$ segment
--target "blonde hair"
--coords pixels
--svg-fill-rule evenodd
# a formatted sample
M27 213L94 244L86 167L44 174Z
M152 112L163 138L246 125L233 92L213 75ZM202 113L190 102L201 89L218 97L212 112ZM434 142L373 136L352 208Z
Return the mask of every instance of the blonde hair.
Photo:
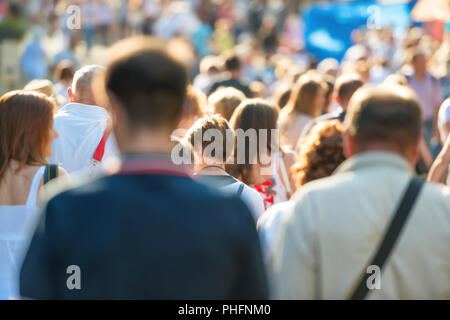
M206 108L207 102L205 94L191 85L187 86L186 96L183 105L183 116L192 116L199 117L203 116L206 112Z
M211 107L213 109L212 112L220 115L226 119L226 120L230 120L233 113L236 108L246 99L245 95L241 91L236 89L232 87L227 87L225 88L220 88L210 95L208 99L208 103Z
M51 81L47 79L37 79L30 81L24 88L24 90L28 91L32 91L44 94L45 95L50 98L55 100L56 98L55 94L53 90L53 85Z
M308 73L301 76L297 81L293 89L289 100L285 108L283 108L282 113L283 116L287 116L293 113L301 113L306 114L314 118L315 117L319 116L321 111L320 106L316 106L314 101L316 97L320 90L326 90L326 88L323 79L318 75L314 73Z

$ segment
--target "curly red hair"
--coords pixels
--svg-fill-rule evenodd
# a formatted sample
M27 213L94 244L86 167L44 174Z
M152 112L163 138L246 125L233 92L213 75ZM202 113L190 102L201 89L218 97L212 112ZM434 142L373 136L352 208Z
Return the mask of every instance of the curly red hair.
M301 143L300 149L297 155L296 163L291 168L297 188L311 181L329 176L345 159L343 148L343 138L342 134L344 131L342 124L339 120L322 121L315 125Z

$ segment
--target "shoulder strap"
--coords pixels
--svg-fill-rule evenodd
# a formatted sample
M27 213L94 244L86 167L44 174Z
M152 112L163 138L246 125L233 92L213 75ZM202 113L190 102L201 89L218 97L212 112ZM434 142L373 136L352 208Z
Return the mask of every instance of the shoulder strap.
M244 188L244 184L242 183L240 183L237 193L237 196L240 197L242 193Z
M41 166L36 173L34 177L31 185L30 188L26 203L26 206L36 206L37 193L38 193L40 182L45 172L45 166Z
M377 250L373 258L363 271L358 285L351 296L350 300L359 300L364 299L368 291L367 280L370 274L366 273L367 267L371 265L378 266L382 271L382 268L389 256L399 236L411 210L424 183L424 181L417 177L412 177L406 191L404 194L402 199L398 206L397 210L391 221Z
M44 179L43 183L44 185L48 183L50 181L58 177L58 165L52 164L47 164L45 170L44 175Z

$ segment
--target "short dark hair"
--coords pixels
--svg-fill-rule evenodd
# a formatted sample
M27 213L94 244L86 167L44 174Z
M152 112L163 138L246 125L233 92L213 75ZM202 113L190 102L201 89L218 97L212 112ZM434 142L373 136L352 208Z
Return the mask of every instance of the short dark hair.
M57 65L55 70L54 75L55 80L59 81L64 80L72 80L74 76L75 72L75 68L73 64L73 63L68 60L61 60Z
M364 85L364 83L362 79L359 75L355 73L356 74L348 74L340 76L336 81L335 88L336 94L341 104L343 100L344 101L348 101L356 91L358 89Z
M275 102L278 106L281 109L285 107L289 100L292 92L292 88L290 87L282 87L275 95L275 99L274 97Z
M240 68L240 61L237 55L232 53L230 54L228 54L225 58L225 67L227 71L232 71L241 69Z
M136 126L142 126L156 128L167 126L174 126L181 116L183 103L186 95L187 79L187 68L175 54L170 42L147 36L141 36L121 40L112 47L112 57L106 71L105 80L106 89L114 94L123 106L129 120Z
M385 142L393 144L402 152L406 150L417 141L421 133L422 115L420 103L417 97L413 91L406 87L393 84L387 85L379 85L375 87L364 87L358 90L350 100L349 107L344 123L348 133L362 146L375 142Z

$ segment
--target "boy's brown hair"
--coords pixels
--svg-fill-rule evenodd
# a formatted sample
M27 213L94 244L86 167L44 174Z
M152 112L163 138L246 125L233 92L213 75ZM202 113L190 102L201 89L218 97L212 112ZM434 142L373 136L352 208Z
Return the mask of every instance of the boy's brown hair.
M238 90L232 87L225 88L220 88L210 95L208 99L208 102L212 109L212 112L220 115L229 121L235 109L246 99L245 94Z
M222 137L222 154L212 154L212 157L221 163L226 163L227 159L231 156L234 146L234 136L233 131L230 127L227 120L217 115L207 115L202 118L197 120L187 133L186 138L193 147L194 151L200 160L204 163L204 151L208 146L215 142L204 138L204 133L211 129L217 130ZM201 139L201 150L197 150L199 146L195 145L196 136Z

